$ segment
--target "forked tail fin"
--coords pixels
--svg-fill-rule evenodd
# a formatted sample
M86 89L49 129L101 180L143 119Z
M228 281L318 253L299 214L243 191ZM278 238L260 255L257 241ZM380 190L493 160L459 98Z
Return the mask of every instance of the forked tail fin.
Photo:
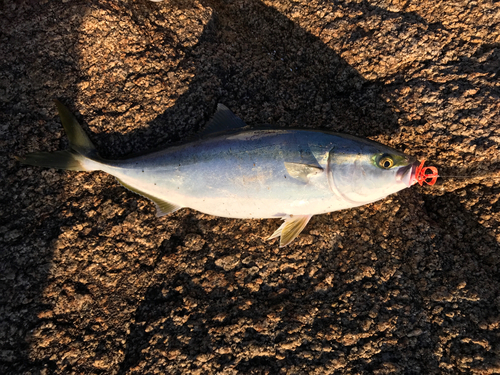
M59 115L63 126L69 139L70 145L69 149L50 153L46 152L38 152L30 153L23 157L16 157L21 163L30 165L61 169L80 171L93 170L84 166L84 161L88 159L98 160L101 159L96 149L87 135L71 112L59 101L55 99L55 103L58 109Z

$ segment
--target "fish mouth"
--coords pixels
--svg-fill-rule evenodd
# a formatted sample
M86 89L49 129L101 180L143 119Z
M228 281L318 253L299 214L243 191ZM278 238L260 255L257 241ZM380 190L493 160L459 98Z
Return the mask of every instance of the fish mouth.
M408 188L417 182L416 176L416 172L417 168L419 165L418 161L416 161L404 167L399 168L399 169L396 174L396 180L399 181L403 182Z

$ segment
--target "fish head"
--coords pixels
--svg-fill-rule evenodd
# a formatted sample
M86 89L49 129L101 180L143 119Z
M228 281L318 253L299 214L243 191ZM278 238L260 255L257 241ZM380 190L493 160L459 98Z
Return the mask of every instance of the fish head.
M414 158L389 147L373 141L352 137L348 137L334 147L330 152L328 159L328 175L330 187L334 193L355 206L377 201L391 194L411 186L416 182L415 175L418 163Z

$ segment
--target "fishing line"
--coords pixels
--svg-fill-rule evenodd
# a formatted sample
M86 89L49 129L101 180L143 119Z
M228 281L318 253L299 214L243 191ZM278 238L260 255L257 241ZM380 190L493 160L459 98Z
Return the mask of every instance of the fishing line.
M422 160L421 164L417 168L415 173L415 177L414 183L418 183L422 186L424 182L429 185L434 185L436 182L438 177L445 178L475 178L479 177L488 178L499 179L500 176L490 176L486 175L472 176L443 175L439 175L436 167L430 166L424 167L425 160ZM430 173L427 172L429 169Z
M439 175L440 178L476 178L480 177L485 178L500 178L500 177L494 177L485 175L469 176L462 176L444 175Z

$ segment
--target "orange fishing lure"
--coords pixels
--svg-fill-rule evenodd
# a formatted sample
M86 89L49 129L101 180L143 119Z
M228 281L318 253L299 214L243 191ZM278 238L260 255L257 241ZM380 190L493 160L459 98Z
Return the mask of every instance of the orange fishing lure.
M417 167L415 174L415 180L412 184L418 183L422 186L424 182L429 185L433 185L436 183L437 179L439 176L437 168L432 166L428 166L424 167L425 160L422 160L421 164ZM427 170L430 170L430 173L427 173ZM428 179L432 179L429 182Z

